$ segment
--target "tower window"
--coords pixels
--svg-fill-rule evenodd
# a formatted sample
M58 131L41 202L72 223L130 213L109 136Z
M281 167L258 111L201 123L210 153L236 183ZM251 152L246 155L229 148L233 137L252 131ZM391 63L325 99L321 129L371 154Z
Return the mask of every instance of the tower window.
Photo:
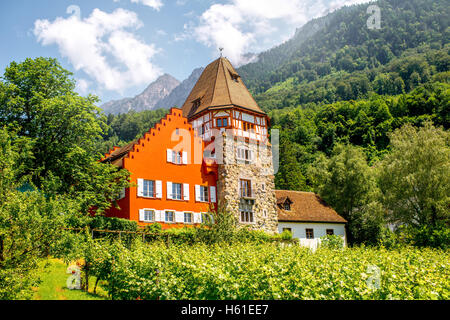
M247 122L243 121L243 130L246 131L253 131L254 129L254 124Z
M224 118L218 118L216 119L217 125L217 127L227 127L228 125L228 118L226 117Z
M240 222L243 223L253 223L254 221L254 219L253 212L243 211L241 211L240 216Z
M243 197L247 197L247 198L252 196L251 183L251 181L249 180L241 179L240 182L240 196Z

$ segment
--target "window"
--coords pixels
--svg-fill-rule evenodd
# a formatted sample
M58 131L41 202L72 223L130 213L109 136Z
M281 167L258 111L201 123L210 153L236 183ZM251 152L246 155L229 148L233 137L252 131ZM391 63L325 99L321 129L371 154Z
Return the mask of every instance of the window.
M152 210L144 210L144 221L150 222L155 220L155 218L154 211Z
M172 211L166 211L165 214L165 222L174 222L174 212Z
M305 229L306 233L306 238L309 239L314 239L314 233L313 229L307 229L309 228Z
M240 213L240 222L243 223L254 223L254 218L253 209L255 201L256 200L248 199L240 199L239 207Z
M282 228L283 233L285 231L289 231L292 235L292 228Z
M189 212L185 212L184 215L184 223L192 223L193 221L193 214Z
M177 164L181 164L182 162L182 152L174 151L172 149L172 159L173 163Z
M326 229L326 234L329 235L334 235L334 229Z
M155 181L151 180L144 180L143 183L143 196L146 197L155 197Z
M200 135L202 135L206 132L205 125L206 124L202 124L200 128L199 127L200 133Z
M240 196L242 197L246 197L248 198L252 196L251 187L251 181L249 180L241 179L240 182Z
M254 124L247 122L243 121L243 127L244 131L254 130Z
M241 211L240 220L241 223L252 223L254 222L253 217L253 212L245 211Z
M241 148L237 148L237 159L239 160L252 161L252 157L253 153L252 151L245 147L239 147Z
M228 125L228 119L227 117L225 118L217 118L217 127L227 127Z
M182 200L182 191L183 185L178 183L172 183L172 199L177 200Z
M209 200L208 191L208 187L206 186L200 186L200 192L199 197L200 195L200 201L204 202L208 202Z
M289 202L285 202L283 206L284 208L284 210L290 211L291 209L291 204Z
M265 183L262 183L261 186L261 190L264 191L265 191Z

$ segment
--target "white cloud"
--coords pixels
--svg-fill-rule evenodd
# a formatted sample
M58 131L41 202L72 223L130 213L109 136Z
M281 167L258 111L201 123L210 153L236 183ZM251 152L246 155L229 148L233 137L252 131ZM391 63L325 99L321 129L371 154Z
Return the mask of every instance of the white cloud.
M90 86L90 82L85 79L77 79L76 82L76 86L75 90L82 95L86 94L87 93Z
M131 2L136 3L142 3L142 4L150 7L156 10L157 11L159 11L163 5L162 1L160 0L131 0Z
M80 19L76 16L65 18L56 18L53 22L46 20L35 20L34 33L41 45L57 45L62 56L67 58L76 70L82 70L105 89L121 92L126 88L151 82L162 74L161 70L152 63L151 58L159 51L151 44L146 44L135 35L127 30L135 30L141 27L142 23L138 18L136 13L122 9L118 9L109 14L98 9L94 9L88 18ZM111 58L115 60L111 62ZM81 84L81 88L85 85Z
M157 11L159 11L163 5L163 2L160 0L131 0L132 3L140 3L147 6L152 8L156 10ZM117 2L116 3L120 2L120 0L113 0L113 2Z
M200 42L214 49L215 55L219 47L224 47L224 53L234 64L239 65L247 62L245 53L259 51L266 49L274 44L273 39L279 37L278 41L286 38L286 34L279 34L279 27L283 25L292 28L301 26L311 19L316 18L345 5L368 2L368 0L269 0L230 0L225 4L213 4L200 16L199 21L186 32ZM184 38L178 35L178 39Z

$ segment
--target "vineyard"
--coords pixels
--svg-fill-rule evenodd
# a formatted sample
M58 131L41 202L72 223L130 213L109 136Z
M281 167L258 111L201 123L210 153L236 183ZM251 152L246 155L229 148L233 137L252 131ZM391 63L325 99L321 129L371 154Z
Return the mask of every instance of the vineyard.
M320 248L315 252L297 245L276 244L270 243L173 245L168 248L162 243L143 244L137 240L129 249L117 242L113 243L94 241L91 253L93 258L90 267L91 272L102 280L104 288L112 299L166 299L170 300L191 299L375 299L450 299L449 266L449 252L437 249L405 247L401 249L389 250L382 248L357 248L335 249Z

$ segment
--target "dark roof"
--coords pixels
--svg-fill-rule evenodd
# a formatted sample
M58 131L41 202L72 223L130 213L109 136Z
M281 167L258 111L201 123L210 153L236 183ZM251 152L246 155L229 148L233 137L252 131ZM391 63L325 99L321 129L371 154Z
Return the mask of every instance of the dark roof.
M278 217L278 221L293 222L320 222L343 223L348 222L342 217L322 199L317 194L310 192L306 192L286 190L275 190L277 201ZM291 200L291 210L283 210L279 205L283 204L287 199Z
M135 140L130 143L122 147L113 149L113 151L109 154L105 158L100 161L103 163L107 162L119 167L123 167L123 160L133 148L136 143L138 143L138 140Z
M182 107L183 115L189 119L191 119L196 115L206 110L219 107L234 106L241 107L254 112L265 114L260 108L248 90L240 77L227 58L221 57L208 65L204 70Z

